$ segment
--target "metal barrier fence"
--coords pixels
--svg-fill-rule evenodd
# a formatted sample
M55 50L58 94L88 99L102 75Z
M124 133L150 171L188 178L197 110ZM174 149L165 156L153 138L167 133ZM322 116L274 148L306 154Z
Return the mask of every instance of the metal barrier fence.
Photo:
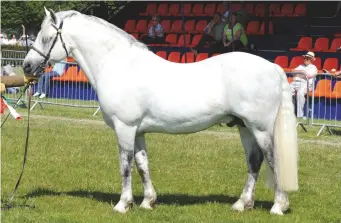
M93 117L99 112L100 108L99 108L97 95L91 86L83 72L77 64L78 63L64 62L60 62L65 64L65 71L62 76L49 77L45 74L39 79L38 83L32 86L32 92L33 94L31 111L38 105L43 109L46 104L84 108L94 108L97 110L93 113ZM9 64L12 66L15 75L24 75L21 65L24 59L12 58L1 58L1 65L5 66ZM16 101L22 93L22 88L6 88L6 94L7 98L12 101ZM26 95L17 103L25 104L26 106L27 95ZM53 68L47 68L45 72L50 72ZM14 60L17 63L13 63Z
M313 126L322 126L317 134L318 137L325 127L331 135L332 133L329 127L341 128L341 77L335 77L329 74L323 73L317 75L315 83L313 82L314 91L312 93L312 109L311 118Z
M322 126L317 135L318 137L325 127L332 134L330 127L341 127L341 79L324 73L320 74L312 81L311 86L308 81L302 81L307 78L301 72L291 72L287 74L289 83L293 90L293 101L297 118L297 126L301 126L307 132L307 126ZM94 116L100 111L97 95L89 83L84 73L76 63L67 62L64 74L60 77L46 78L46 76L41 77L39 83L32 87L33 95L37 92L41 94L33 97L33 105L31 111L39 105L42 109L44 104L48 104L73 107L86 108L95 108ZM11 65L16 75L24 75L21 66L26 53L25 51L20 51L2 50L1 66L9 64ZM7 98L11 100L17 100L21 94L22 88L6 89L7 93ZM27 95L18 102L26 105ZM295 76L298 74L301 75L301 80ZM46 93L45 97L40 95Z
M298 78L293 76L302 73L297 72L295 73L287 73L289 83L292 88L297 89L293 93L293 97L296 110L296 115L298 119L297 125L299 125L306 131L305 126L309 125L314 126L322 126L316 135L319 136L324 128L327 128L330 134L333 134L329 127L341 128L341 78L337 78L328 73L319 73L315 78L311 80L310 87L308 82L301 79L305 77ZM304 90L309 88L309 91Z

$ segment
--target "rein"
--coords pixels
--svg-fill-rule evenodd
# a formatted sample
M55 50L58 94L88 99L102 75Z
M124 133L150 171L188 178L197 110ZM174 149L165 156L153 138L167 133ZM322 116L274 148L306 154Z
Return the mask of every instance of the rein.
M11 196L10 200L5 204L1 208L1 210L6 210L16 207L14 206L13 206L12 202L16 193L20 183L23 175L26 162L27 158L28 146L29 139L30 125L30 117L31 97L31 91L29 90L28 96L29 94L28 103L28 109L26 137L25 144L24 157L22 165L22 169L16 184ZM22 94L21 95L17 101L17 102L14 107L15 108L18 103L20 99L26 91L31 84L32 83L28 83L25 87ZM2 124L1 127L1 129L3 125L6 121L9 115L9 113L6 118ZM25 207L29 207L31 206L25 205L18 205L21 206Z
M29 139L30 125L30 119L31 97L32 99L31 89L29 89L28 96L28 106L27 127L25 144L24 157L22 165L22 169L14 189L10 199L5 205L1 207L1 210L7 210L15 207L12 203L21 181L24 171L25 165L27 160L28 146ZM62 38L61 33L61 29L63 25L63 21L58 28L54 26L53 27L57 30L57 34L55 38L47 55L44 54L33 46L33 49L40 55L46 59L36 68L36 70L32 73L35 73L39 68L44 69L43 65L47 65L46 64L50 58L50 54L53 48L57 41L58 37L59 36L63 45L63 47L68 57L68 52L65 46L65 44ZM27 90L32 83L32 82L26 84L22 93L18 99L14 107L15 108L23 95ZM1 125L0 129L1 128L7 120L9 116L9 113L6 118ZM26 49L27 55L29 50L28 51L27 36L26 39ZM18 207L22 206L23 207L31 207L28 205L18 205Z

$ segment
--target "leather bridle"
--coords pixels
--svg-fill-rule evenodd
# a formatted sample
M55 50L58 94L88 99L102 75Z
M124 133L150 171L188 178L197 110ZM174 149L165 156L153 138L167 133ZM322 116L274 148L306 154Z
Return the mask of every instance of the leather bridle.
M62 43L62 45L66 53L67 58L69 55L68 51L67 51L65 43L63 40L61 33L63 25L63 21L62 21L59 26L59 28L57 28L53 23L52 25L57 31L57 33L49 50L47 54L46 55L36 48L37 47L32 46L32 49L38 53L38 54L44 58L44 61L37 67L33 73L34 75L39 68L42 70L44 69L47 62L49 61L51 52L55 45L58 39L59 36Z

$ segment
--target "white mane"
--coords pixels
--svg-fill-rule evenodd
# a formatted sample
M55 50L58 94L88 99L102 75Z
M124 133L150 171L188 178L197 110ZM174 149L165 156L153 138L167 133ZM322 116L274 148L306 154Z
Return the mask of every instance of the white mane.
M81 16L86 19L96 22L97 24L105 26L105 27L111 29L109 30L115 31L115 34L117 34L123 37L130 42L132 47L136 47L140 49L146 50L150 49L143 43L137 40L131 35L114 25L100 18L94 16L88 15L83 14L77 11L71 10L67 11L65 11L57 12L56 15L60 21L64 21L65 19L70 18L74 16ZM48 21L50 21L45 18L42 26Z

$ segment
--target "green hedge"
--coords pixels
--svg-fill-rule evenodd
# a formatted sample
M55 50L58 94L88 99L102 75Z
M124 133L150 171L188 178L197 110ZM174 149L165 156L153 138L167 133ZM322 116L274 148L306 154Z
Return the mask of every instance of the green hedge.
M17 45L1 45L1 50L11 50L22 51L26 51L26 47ZM29 51L31 48L32 47L28 47Z

